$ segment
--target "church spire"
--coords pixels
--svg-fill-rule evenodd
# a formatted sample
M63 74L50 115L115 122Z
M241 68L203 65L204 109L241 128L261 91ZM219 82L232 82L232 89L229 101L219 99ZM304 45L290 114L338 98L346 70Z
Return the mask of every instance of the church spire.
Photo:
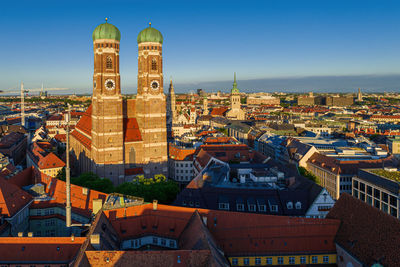
M235 71L234 73L234 77L233 88L231 89L231 93L239 93L239 89L237 88L236 73Z
M174 94L174 90L173 85L172 78L170 79L169 94Z

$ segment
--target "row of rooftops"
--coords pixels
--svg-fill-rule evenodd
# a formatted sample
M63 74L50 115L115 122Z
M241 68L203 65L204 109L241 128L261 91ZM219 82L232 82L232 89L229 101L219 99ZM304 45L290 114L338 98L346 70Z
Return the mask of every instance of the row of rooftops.
M99 212L92 224L86 237L10 237L0 238L1 263L31 263L40 261L44 263L70 263L75 259L74 266L121 265L128 264L130 260L138 260L139 266L165 264L173 266L177 263L188 263L192 266L228 266L227 257L244 257L248 256L336 254L337 244L362 263L369 266L378 262L385 266L395 266L400 260L398 251L400 230L400 221L344 193L325 219L312 219L254 214L243 214L239 212L216 211L204 209L174 207L153 203ZM140 239L146 237L155 237L175 240L178 244L177 249L167 250L157 246L152 246L153 251L127 250L120 250L122 242Z

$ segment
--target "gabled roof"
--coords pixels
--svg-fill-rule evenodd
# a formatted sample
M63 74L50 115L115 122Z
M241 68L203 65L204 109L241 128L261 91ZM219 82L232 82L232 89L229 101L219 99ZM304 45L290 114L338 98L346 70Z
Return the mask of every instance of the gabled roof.
M230 109L227 107L215 107L217 108L213 108L210 114L212 116L225 116L226 112Z
M91 117L92 113L92 106L91 104L81 117L79 121L76 126L77 127L75 128L80 130L89 136L91 136L92 121Z
M0 177L0 214L5 216L10 217L14 216L17 212L29 203L33 198L27 193L14 184L10 183L2 177Z
M73 242L70 237L0 237L0 263L5 263L10 264L14 263L23 264L28 264L36 262L45 263L69 263L74 259L82 244L86 239L86 237L75 237Z
M371 266L378 261L384 266L398 266L400 259L400 255L399 251L400 245L400 221L394 217L379 210L345 193L344 192L325 218L340 220L341 222L335 241L340 246L360 261L366 266Z
M131 142L142 141L142 138L136 118L125 118L124 121L124 141L127 142Z
M180 161L187 160L193 160L193 156L195 151L195 149L190 149L178 147L172 144L170 144L169 147L169 156L171 159Z

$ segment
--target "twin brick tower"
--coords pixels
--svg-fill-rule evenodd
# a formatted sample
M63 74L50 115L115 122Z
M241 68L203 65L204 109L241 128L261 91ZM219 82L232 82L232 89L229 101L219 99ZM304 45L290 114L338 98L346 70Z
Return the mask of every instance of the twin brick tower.
M137 95L135 99L125 98L121 95L119 63L120 40L121 36L118 28L106 22L97 26L93 33L94 62L93 89L92 103L81 118L71 135L71 150L74 160L74 168L77 173L93 172L102 177L110 178L115 185L126 181L131 176L143 171L146 177L150 177L156 174L167 174L167 140L166 117L166 98L163 92L162 50L163 36L158 30L150 26L140 32L137 38L138 46L138 80Z

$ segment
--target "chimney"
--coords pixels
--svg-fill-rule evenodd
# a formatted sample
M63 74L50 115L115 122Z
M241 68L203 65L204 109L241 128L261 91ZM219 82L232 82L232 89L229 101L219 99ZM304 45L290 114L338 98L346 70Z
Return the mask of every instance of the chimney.
M93 247L97 250L101 249L100 248L100 235L98 234L92 234L90 237L90 242Z
M101 209L103 204L102 199L93 199L93 214L97 214L100 210Z
M23 232L18 232L18 237L23 237Z
M153 200L153 210L157 210L158 204L158 200Z
M33 232L28 232L28 237L33 237Z
M71 241L74 242L75 238L74 234L72 234L71 237Z

